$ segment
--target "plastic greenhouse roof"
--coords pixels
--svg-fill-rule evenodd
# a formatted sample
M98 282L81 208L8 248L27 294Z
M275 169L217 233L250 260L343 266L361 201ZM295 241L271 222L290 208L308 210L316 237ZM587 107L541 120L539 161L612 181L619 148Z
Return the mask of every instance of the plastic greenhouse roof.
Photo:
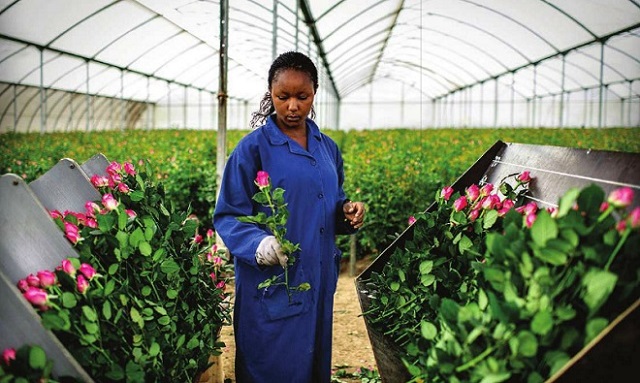
M255 102L267 91L266 75L274 54L296 49L308 53L324 71L320 80L327 94L342 100L396 100L400 98L435 99L464 88L498 78L508 83L513 72L529 80L518 82L516 93L522 97L582 89L607 84L609 92L620 97L629 97L629 83L640 78L640 3L634 0L339 0L229 0L229 55L228 94L233 99ZM193 97L188 92L218 93L219 72L220 2L204 0L0 0L0 82L26 85L159 103ZM639 86L634 84L636 98Z

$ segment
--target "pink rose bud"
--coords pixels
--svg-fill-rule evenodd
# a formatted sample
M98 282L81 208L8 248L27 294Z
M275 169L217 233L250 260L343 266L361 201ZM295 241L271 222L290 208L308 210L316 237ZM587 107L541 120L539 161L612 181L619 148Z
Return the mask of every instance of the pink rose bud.
M480 213L480 209L473 209L468 215L469 220L473 222L474 221L478 218Z
M66 237L74 244L75 244L80 241L81 238L78 227L74 224L70 222L66 221L64 223Z
M96 187L105 187L109 185L109 181L107 177L95 174L90 179L92 184Z
M102 199L102 203L105 208L110 211L116 209L119 203L113 196L111 193L107 193L103 195Z
M548 213L549 213L552 218L554 218L558 216L559 211L557 207L549 207L546 209Z
M635 207L632 211L629 216L630 224L632 229L636 229L640 228L640 207Z
M123 183L119 183L117 187L119 192L126 194L130 193L130 190L127 184Z
M454 210L458 212L464 209L467 205L467 200L465 196L461 196L454 201L453 206Z
M500 200L498 196L494 194L490 195L489 195L484 198L481 204L481 207L486 210L490 210L495 208L500 204Z
M48 296L45 290L37 287L30 287L27 291L22 294L32 305L36 306L40 306L45 305L48 301Z
M629 187L623 187L615 190L610 193L607 201L612 205L617 208L623 208L628 206L632 203L634 195L633 190Z
M222 258L217 256L215 256L212 261L215 266L221 266L223 262Z
M78 270L78 271L84 275L87 279L92 280L95 275L96 275L96 271L92 265L86 263L82 263Z
M269 175L266 171L262 171L262 170L257 172L257 176L255 181L257 185L260 189L262 189L270 185L269 176Z
M18 281L17 286L20 290L22 292L26 292L29 288L30 287L26 279L26 278Z
M220 289L224 289L225 287L225 283L224 281L220 281L216 284L216 288Z
M445 186L441 191L441 197L446 201L448 201L453 193L454 193L454 189L450 186Z
M98 226L98 224L96 218L90 217L86 219L85 225L91 228L97 228Z
M488 196L492 192L494 187L493 184L489 183L487 183L480 188L480 196Z
M47 288L56 284L56 274L48 270L38 271L38 277L40 281L41 287L46 288Z
M505 199L502 203L502 205L500 209L498 211L499 216L503 216L507 214L514 206L514 204L513 200L507 199Z
M467 197L470 202L473 202L478 199L479 195L480 195L480 191L479 187L475 184L473 184L466 189L466 193Z
M218 251L218 247L217 244L213 244L212 247L212 253L216 253Z
M134 210L129 209L125 209L126 214L131 218L135 218L137 215Z
M212 262L213 260L213 254L210 252L209 251L206 255L207 261Z
M622 221L618 221L615 227L615 228L621 235L626 231L627 225L626 221L624 220L620 220Z
M203 239L203 236L199 234L196 234L194 237L193 242L197 244L198 244L202 243Z
M118 174L121 170L122 168L120 164L118 162L114 161L109 164L106 169L107 173L110 175Z
M49 211L49 215L54 219L58 218L63 219L63 216L61 212L57 210L51 210L53 211Z
M530 171L522 171L524 172L520 173L517 179L519 181L522 183L527 183L531 181Z
M87 217L95 217L95 214L100 211L100 209L99 205L92 201L87 201L85 204L85 213Z
M125 171L128 175L135 176L136 172L135 171L134 165L128 162L125 162L123 167Z
M211 272L213 273L210 273L210 278L213 279L211 280L215 282L217 278L215 272Z
M212 229L208 229L206 233L206 237L210 239L214 236L214 231Z
M531 228L535 221L537 217L535 213L529 213L531 214L527 214L525 218L525 225L529 228Z
M76 274L76 270L72 263L67 259L61 261L61 269L67 274L71 276L73 276Z
M599 211L601 212L605 212L609 207L609 203L605 201L603 201L600 206Z
M79 274L77 277L77 289L79 293L84 294L86 290L87 290L89 286L89 282L87 280L84 276Z
M526 204L517 208L516 209L517 212L522 214L524 215L535 214L537 211L538 207L536 203L534 202L530 202Z
M32 274L30 274L26 277L26 281L29 286L38 287L40 287L40 281L38 277Z
M416 222L416 218L414 216L410 216L408 219L408 225L412 225Z
M8 366L10 365L12 361L16 359L16 350L13 348L8 348L3 351L2 356L5 365Z

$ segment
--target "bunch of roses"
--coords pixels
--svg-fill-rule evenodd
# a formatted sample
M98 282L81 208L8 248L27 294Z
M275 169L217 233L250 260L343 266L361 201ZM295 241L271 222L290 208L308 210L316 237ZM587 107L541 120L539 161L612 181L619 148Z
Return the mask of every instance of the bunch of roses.
M45 351L39 345L24 345L17 349L11 348L4 349L0 361L0 382L7 383L25 383L29 382L48 383L55 383L59 382L51 377L53 366L53 361L47 358ZM74 378L70 377L63 377L60 381L67 383L73 383L78 381Z
M520 194L517 189L532 180L528 173L516 176L516 187L500 184L498 198L490 202L492 186L476 193L473 184L461 197L447 187L437 196L434 208L412 219L413 237L396 249L381 272L374 272L365 284L371 302L365 316L375 329L391 339L400 347L400 356L414 381L447 382L457 381L484 382L522 381L541 382L558 371L579 351L592 340L640 295L640 259L636 256L640 240L640 206L630 210L634 191L626 186L615 190L607 196L597 185L567 191L555 208L541 209L534 203L523 204L517 198L510 210L502 211L508 199L501 196Z
M225 251L216 247L213 230L209 229L204 236L200 234L200 222L188 211L177 211L167 198L162 184L153 183L154 178L145 171L136 171L132 164L112 162L106 169L107 176L92 176L91 181L101 194L100 200L86 202L84 212L52 211L51 215L77 251L78 257L65 260L54 272L44 270L19 282L26 299L36 306L46 328L51 329L86 371L92 376L106 382L158 382L191 381L207 368L209 356L219 353L224 345L217 340L221 327L230 322L230 307L225 289L231 274Z

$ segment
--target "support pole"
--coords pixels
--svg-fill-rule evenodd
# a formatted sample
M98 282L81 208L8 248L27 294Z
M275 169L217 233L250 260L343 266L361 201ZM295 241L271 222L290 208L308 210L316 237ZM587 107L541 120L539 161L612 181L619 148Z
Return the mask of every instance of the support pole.
M598 128L602 128L603 124L604 102L604 92L605 88L604 87L604 53L605 41L602 41L601 46L600 66L599 87L599 103L598 124Z
M40 48L40 68L39 66L40 72L40 108L41 114L40 112L41 119L40 128L40 132L42 135L45 131L46 123L46 101L44 85L44 67L43 69L44 61L44 50Z
M219 79L218 102L218 121L217 144L216 167L216 197L219 193L222 177L226 161L226 142L227 120L227 99L228 101L227 88L228 60L227 50L228 46L228 0L220 0L220 35L219 58Z

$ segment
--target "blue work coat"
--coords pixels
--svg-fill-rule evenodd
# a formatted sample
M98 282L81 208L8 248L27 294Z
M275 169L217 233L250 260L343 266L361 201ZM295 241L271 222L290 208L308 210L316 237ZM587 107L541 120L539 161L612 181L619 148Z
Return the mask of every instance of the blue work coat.
M313 120L307 119L307 151L278 128L272 117L268 118L266 124L245 136L231 153L225 168L213 220L214 227L233 257L235 269L235 289L234 326L236 346L236 380L240 383L267 383L274 382L301 383L330 382L333 305L341 254L335 243L335 234L349 234L355 231L345 220L342 207L346 199L343 189L343 160L335 142L320 132ZM310 291L294 292L290 303L284 286L274 286L259 290L257 285L274 275L280 275L284 272L281 266L258 267L255 257L256 250L262 239L271 234L265 228L255 224L238 222L237 217L254 215L260 211L269 212L254 202L251 197L259 190L254 182L259 169L268 172L273 188L282 187L289 212L286 239L300 244L300 252L295 253L296 261L289 269L290 287L307 281L311 286Z

